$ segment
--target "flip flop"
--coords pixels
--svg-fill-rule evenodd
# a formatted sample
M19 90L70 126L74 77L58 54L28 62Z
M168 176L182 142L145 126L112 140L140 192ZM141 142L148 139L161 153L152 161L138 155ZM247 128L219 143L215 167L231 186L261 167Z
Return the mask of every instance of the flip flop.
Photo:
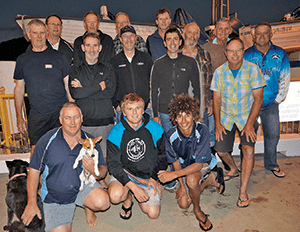
M284 178L285 176L284 172L283 175L279 175L277 174L281 171L280 167L279 170L274 170L276 169L270 170L273 174L275 177L280 178Z
M250 201L247 205L239 205L238 203L240 202L241 203L245 202L249 200L248 195L247 196L244 200L241 200L240 196L239 198L238 196L238 200L236 204L239 208L245 208L249 206L250 205Z
M125 208L123 204L122 206L122 210L125 212L125 216L122 215L120 211L120 217L125 220L129 220L131 218L132 214L132 207L134 203L132 202L130 207L129 208ZM126 217L126 215L130 210L130 213L128 217Z
M228 181L234 178L239 177L239 173L238 173L234 175L228 175L228 174L224 176L224 177L224 181ZM229 178L225 179L227 176Z
M218 186L217 188L219 191L222 185L223 187L223 188L221 192L219 192L219 194L223 194L225 190L225 186L224 177L223 169L221 167L217 167L217 173L216 180L219 184L219 188Z
M204 231L208 231L212 229L213 228L213 224L211 222L211 226L209 228L205 229L204 228L201 224L201 222L204 226L208 220L208 215L204 214L205 215L205 219L204 222L200 219L197 217L196 218L199 222L199 224L200 228Z

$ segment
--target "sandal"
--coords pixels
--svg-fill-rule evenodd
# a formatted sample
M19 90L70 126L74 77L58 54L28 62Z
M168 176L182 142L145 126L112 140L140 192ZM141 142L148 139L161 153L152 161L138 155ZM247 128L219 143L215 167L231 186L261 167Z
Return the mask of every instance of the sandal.
M208 231L212 229L213 228L213 224L211 222L211 226L209 228L205 229L204 228L202 225L203 223L204 227L208 220L208 215L207 215L202 212L205 216L205 218L204 222L200 219L197 217L196 218L199 222L199 224L200 228L204 231Z
M240 196L239 198L238 196L238 200L236 204L239 208L245 208L249 206L250 205L250 201L247 205L239 205L239 203L241 203L245 202L249 200L248 195L247 196L244 200L241 200Z
M284 178L285 176L284 172L282 171L282 174L278 174L281 172L281 170L279 167L278 170L274 169L270 170L273 174L275 176L278 178Z
M217 173L216 180L219 184L219 187L218 185L217 190L220 190L221 186L223 186L223 188L219 194L223 194L225 190L225 185L224 176L223 169L221 167L217 167Z
M125 220L129 220L131 218L132 214L132 208L134 203L132 202L130 207L129 208L125 208L123 204L122 206L122 210L125 212L125 216L122 215L120 211L120 217ZM128 215L126 218L126 215L129 211L130 211L129 217Z

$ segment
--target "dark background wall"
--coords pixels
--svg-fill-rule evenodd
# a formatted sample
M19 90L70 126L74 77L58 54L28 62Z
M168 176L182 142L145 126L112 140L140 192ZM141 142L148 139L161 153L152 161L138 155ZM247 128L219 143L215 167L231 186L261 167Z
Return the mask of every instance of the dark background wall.
M205 27L211 23L211 0L123 0L112 0L106 1L82 0L0 0L0 42L22 36L22 33L17 24L15 23L14 18L17 14L28 15L47 15L53 13L63 16L78 17L82 17L84 13L90 10L100 13L100 7L105 4L109 12L115 15L120 11L128 13L132 22L141 22L154 23L157 9L164 7L170 8L173 17L175 10L180 7L185 9L196 21L201 27ZM300 5L299 0L230 0L230 13L234 12L238 12L238 18L246 25L251 24L251 25L259 23L261 21L276 22L283 18L284 14L290 12Z

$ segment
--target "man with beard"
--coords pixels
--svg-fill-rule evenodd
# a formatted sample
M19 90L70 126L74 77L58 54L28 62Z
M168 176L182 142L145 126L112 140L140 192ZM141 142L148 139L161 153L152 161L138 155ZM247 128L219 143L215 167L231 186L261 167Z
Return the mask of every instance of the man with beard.
M213 117L213 94L210 88L211 81L212 77L212 70L210 54L204 50L198 45L198 41L200 36L200 28L196 23L192 22L185 26L183 31L184 45L182 49L182 53L187 56L194 57L197 61L199 65L201 72L202 83L201 102L203 107L202 109L204 114L203 121L210 129L211 138L210 145L212 148L214 145L214 124L210 126L208 117Z
M171 24L171 12L166 8L162 8L157 11L156 16L156 23L157 29L152 35L148 36L147 40L146 42L149 54L152 56L152 60L155 61L162 56L166 54L167 50L167 49L164 44L164 37L165 33L169 28Z
M83 43L81 46L86 59L77 65L73 65L70 70L70 76L69 85L71 94L82 111L83 115L83 124L82 128L94 137L102 136L102 140L100 144L105 158L106 156L106 138L114 123L113 119L114 113L112 104L112 100L115 90L115 78L112 66L108 63L101 62L98 57L102 47L98 34L94 33L86 33L83 37Z

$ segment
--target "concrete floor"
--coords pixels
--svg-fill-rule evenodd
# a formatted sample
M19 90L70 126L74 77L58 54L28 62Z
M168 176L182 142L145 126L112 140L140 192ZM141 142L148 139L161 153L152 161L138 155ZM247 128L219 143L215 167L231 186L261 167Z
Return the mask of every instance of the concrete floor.
M250 200L250 207L242 209L236 207L236 203L238 195L239 182L239 178L226 182L226 189L224 195L219 195L214 188L209 188L204 191L201 196L201 205L202 209L205 213L210 215L209 218L213 224L213 229L210 231L235 232L269 232L273 231L292 232L300 232L300 205L299 201L300 197L300 157L287 158L283 155L279 155L279 164L286 174L286 177L282 179L276 178L270 172L263 169L262 155L256 155L256 161L253 173L248 188L248 193ZM166 232L197 231L201 231L195 218L192 211L192 206L187 210L180 209L176 204L175 195L163 190L161 215L157 220L151 220L142 213L137 204L134 205L132 218L128 221L122 220L119 216L121 205L112 205L110 209L105 212L99 212L96 214L98 218L98 223L95 227L91 228L86 224L84 210L80 208L76 209L73 225L73 232L110 232L129 231L158 232L162 231ZM2 228L7 222L5 199L6 192L5 181L8 179L6 174L0 174L0 209L0 224Z

